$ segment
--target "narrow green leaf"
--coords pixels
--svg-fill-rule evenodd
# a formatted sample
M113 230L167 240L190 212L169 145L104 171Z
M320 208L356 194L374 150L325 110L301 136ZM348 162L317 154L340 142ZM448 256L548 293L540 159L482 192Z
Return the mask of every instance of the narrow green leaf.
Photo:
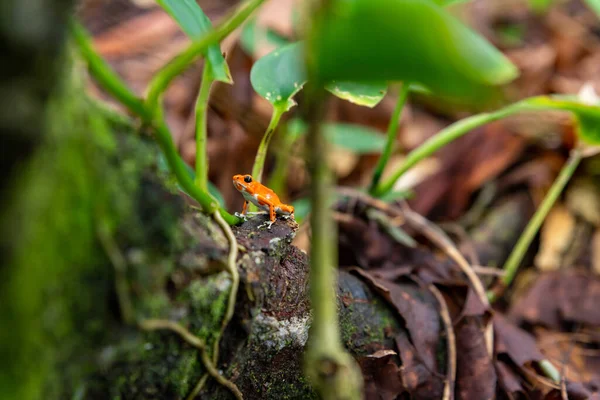
M380 197L380 200L390 203L394 202L394 201L412 198L414 196L414 192L411 190L400 190L396 191L392 191L387 193Z
M218 188L212 184L209 180L208 185L208 191L211 196L218 202L221 207L225 208L225 202L223 197ZM165 173L170 173L170 169L167 161L162 151L158 153L158 169ZM181 161L190 177L192 181L195 181L196 174L193 168L186 163L181 160ZM176 186L182 191L185 192L185 190L179 185Z
M333 0L315 23L311 36L311 48L314 52L315 69L319 79L324 82L335 80L350 81L378 80L383 81L404 81L422 83L436 93L469 98L492 92L492 86L507 83L519 75L516 67L505 57L482 37L465 26L441 7L430 1L416 0Z
M370 107L371 108L377 105L383 98L387 92L387 82L367 82L363 83L359 82L340 82L332 81L324 87L336 96L340 98L362 106Z
M192 40L196 40L200 38L212 29L212 25L210 20L202 10L195 0L156 0L159 5L177 22L182 29ZM214 79L222 82L229 83L233 82L229 68L221 52L219 44L209 47L206 56Z

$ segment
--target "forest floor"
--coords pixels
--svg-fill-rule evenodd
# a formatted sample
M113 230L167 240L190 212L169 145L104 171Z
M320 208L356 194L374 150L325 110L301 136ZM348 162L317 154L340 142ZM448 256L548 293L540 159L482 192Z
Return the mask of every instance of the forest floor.
M335 214L339 229L339 267L365 283L402 316L409 336L395 336L396 349L381 349L360 360L369 393L384 393L393 400L408 387L416 398L441 398L447 375L455 374L457 398L492 398L497 393L506 398L600 398L600 157L585 160L544 224L510 290L491 307L476 285L490 286L503 272L500 268L566 160L575 140L572 123L567 115L549 113L514 117L479 128L440 150L434 157L421 162L395 186L413 192L406 202L387 204L348 189L368 186L378 154L357 154L339 145L330 153L330 164L335 172L340 195ZM548 93L577 94L586 84L600 91L600 23L597 16L578 0L562 1L538 15L529 9L525 1L475 1L456 10L459 16L504 52L522 73L505 91L511 100ZM235 85L216 84L211 94L208 121L210 180L218 187L230 212L241 211L243 199L231 184L232 175L250 173L257 147L270 119L271 105L254 92L249 81L251 63L276 47L265 33L250 46L237 33L222 43ZM150 0L85 1L78 13L94 36L96 48L139 95L155 71L190 42L174 21ZM415 95L404 110L397 139L397 148L387 170L399 164L406 154L444 127L468 114L463 110ZM202 73L202 61L176 79L165 95L166 117L183 158L192 166L195 158L194 105ZM373 109L360 107L336 98L329 101L328 121L368 126L384 134L395 103L394 92ZM273 0L260 10L255 29L286 40L295 40L292 0ZM300 144L289 155L289 167L281 200L299 205L307 196L307 176ZM454 335L455 364L438 366L434 344ZM200 4L213 21L223 15L236 1L200 0ZM293 244L309 252L309 220L302 220ZM276 168L278 137L274 136L273 155L266 160L266 177ZM563 378L553 382L544 364L551 363ZM391 358L398 354L403 360L401 372ZM462 264L470 266L475 275L463 275ZM93 93L110 99L90 83ZM389 377L402 375L401 386ZM490 362L491 346L497 356Z

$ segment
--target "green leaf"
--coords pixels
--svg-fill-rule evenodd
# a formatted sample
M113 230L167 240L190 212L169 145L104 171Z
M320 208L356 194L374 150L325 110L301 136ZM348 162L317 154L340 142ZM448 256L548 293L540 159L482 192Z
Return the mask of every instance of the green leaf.
M283 107L287 111L296 104L292 97L302 89L307 80L304 65L304 43L297 42L280 47L257 61L253 66L251 72L251 82L256 92L276 107ZM334 82L326 84L326 89L338 97L359 105L374 107L384 97L387 90L387 84L383 82Z
M323 131L328 139L333 145L350 150L356 154L378 153L382 151L385 145L386 139L381 133L371 128L364 126L352 124L332 123L326 123L323 127Z
M225 203L224 199L222 195L216 186L209 181L208 184L208 190L210 195L219 203L221 207L225 208ZM159 171L166 173L171 173L168 163L163 153L159 151L158 158L158 163L157 161ZM181 163L185 166L186 170L190 177L192 181L196 181L195 180L196 175L194 169L182 160L181 159ZM185 193L187 193L178 183L177 185L178 189Z
M298 199L291 203L294 208L294 218L299 225L307 218L311 211L311 204L309 196L304 198ZM333 206L336 201L342 197L336 194L329 198L329 207Z
M532 9L537 12L544 12L549 8L553 1L554 0L529 0L529 4Z
M378 131L368 127L354 124L334 123L325 123L322 125L323 133L331 144L351 151L357 154L377 153L382 151L385 145L386 138ZM294 119L288 122L287 131L288 135L298 138L306 133L307 127L306 123L299 119Z
M282 108L287 111L296 104L292 97L301 90L306 81L306 74L304 66L303 43L293 43L277 49L258 60L252 67L250 76L251 84L256 92L276 107Z
M587 5L591 10L595 12L597 16L600 16L600 0L584 0Z
M212 29L212 25L210 20L202 10L195 0L156 0L159 5L175 20L186 34L193 40L199 39ZM221 82L229 83L233 82L229 68L221 52L219 44L209 47L206 56L214 79Z
M310 198L302 198L293 202L292 205L294 208L294 218L298 224L302 223L303 221L308 215L310 213L311 207Z
M454 4L467 2L471 0L432 0L438 5L444 7Z
M589 144L600 144L600 107L595 105L589 105L575 100L571 100L567 97L561 96L540 96L524 100L518 104L522 105L526 109L535 109L546 110L551 109L571 112L574 116L577 122L576 133L580 139Z
M240 43L245 52L251 55L255 55L259 45L263 42L267 42L277 47L281 47L290 43L287 39L271 29L262 29L257 26L255 18L244 24L240 37Z
M430 1L416 0L334 0L315 21L311 36L317 77L322 83L334 80L349 81L400 81L421 83L437 94L472 98L493 92L492 86L507 83L519 75L516 67L499 51L478 34L470 30L441 7Z
M391 203L398 200L402 200L411 198L414 196L414 192L411 190L401 190L397 191L392 191L387 193L380 197L378 198L381 200L385 202Z
M355 104L372 108L378 104L383 98L387 92L387 82L369 82L365 83L355 82L340 82L332 81L325 86L325 88L337 97L351 102Z

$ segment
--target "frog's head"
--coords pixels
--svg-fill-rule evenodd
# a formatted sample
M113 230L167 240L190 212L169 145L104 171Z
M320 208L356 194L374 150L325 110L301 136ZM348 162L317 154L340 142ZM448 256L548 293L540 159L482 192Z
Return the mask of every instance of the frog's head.
M245 175L239 175L239 174L233 176L233 184L237 190L241 192L246 191L247 187L253 182L253 180L252 176L247 174Z

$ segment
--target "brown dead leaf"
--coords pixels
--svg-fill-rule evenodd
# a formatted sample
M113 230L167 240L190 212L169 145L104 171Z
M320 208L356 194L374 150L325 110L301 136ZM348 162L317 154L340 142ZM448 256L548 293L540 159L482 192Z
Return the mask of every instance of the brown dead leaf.
M441 171L417 186L414 198L409 201L413 209L423 215L427 215L433 212L450 219L458 217L467 208L471 195L485 183L499 175L519 157L525 147L525 139L508 133L502 124L495 123L476 130L453 142L443 148L439 153Z
M557 204L552 209L546 218L542 227L540 235L540 249L535 259L535 266L542 271L550 271L557 270L562 264L564 254L571 244L576 222L574 217L567 207L561 204Z
M538 343L547 358L558 367L565 371L563 373L568 381L574 383L578 382L586 385L593 384L600 386L600 332L578 333L569 334L544 330L538 330Z
M360 365L365 383L364 391L366 400L396 400L400 394L407 391L402 382L401 370L394 360L398 354L395 351L389 350L380 350L359 360Z
M490 355L487 350L484 327L481 323L481 319L476 317L464 317L455 328L458 358L457 363L456 394L456 398L465 400L476 399L492 399L495 397L497 378Z
M441 331L440 321L437 309L437 301L429 291L411 283L395 283L378 279L359 269L355 269L354 272L362 277L377 292L393 306L404 320L412 342L416 351L416 355L429 371L438 371L436 353Z
M401 370L403 383L409 391L411 398L421 400L438 400L442 398L444 388L444 384L442 376L428 368L419 357L417 351L405 333L396 336L396 341L403 365Z
M578 178L572 182L566 192L566 204L570 211L579 216L591 224L600 227L600 185L592 180L591 178Z
M495 337L495 353L498 355L503 354L509 357L514 363L520 367L524 367L534 361L540 361L545 358L539 350L534 337L528 333L514 325L499 314L494 316L493 322Z
M538 324L553 328L560 329L562 322L578 323L591 326L600 326L600 277L586 271L570 270L541 274L523 297L515 301L510 309L509 315L512 320L520 322L527 322L531 324Z

